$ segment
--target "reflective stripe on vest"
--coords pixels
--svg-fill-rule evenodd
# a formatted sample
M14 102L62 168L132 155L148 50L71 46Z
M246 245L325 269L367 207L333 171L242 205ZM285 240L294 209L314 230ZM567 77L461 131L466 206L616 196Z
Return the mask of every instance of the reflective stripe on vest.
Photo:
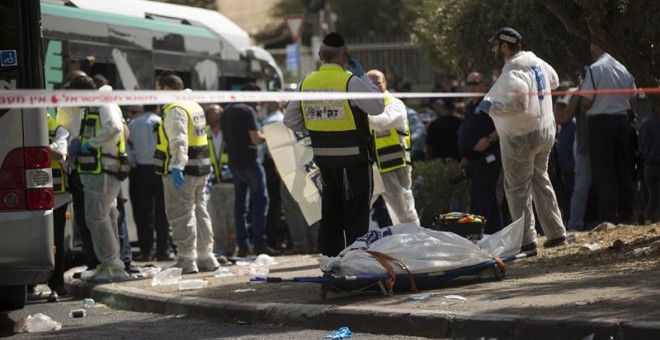
M58 160L51 159L51 164L53 180L53 193L62 193L66 191L64 175L61 162ZM49 115L48 116L49 143L52 144L56 135L58 129L63 127L57 124L56 120Z
M206 122L203 108L194 102L183 102L166 105L163 110L163 118L158 126L157 143L156 150L154 156L154 165L156 173L161 175L165 175L169 174L169 163L171 156L169 149L169 141L164 128L164 122L167 115L172 108L177 107L181 109L187 114L188 122L187 130L188 144L188 161L184 169L184 173L194 176L203 176L208 175L211 171L211 164L208 145L206 129Z
M80 153L77 158L78 162L78 172L81 174L99 174L103 172L113 175L122 180L126 178L130 170L123 131L119 134L116 146L116 154L109 153L109 150L103 150L103 147L96 149L92 149L91 153ZM100 112L98 107L90 107L85 109L80 135L81 137L81 145L89 141L101 128ZM118 112L121 112L117 106Z
M400 132L393 128L386 131L378 131L372 130L375 139L376 155L376 162L380 173L386 173L404 167L410 163L409 149L410 145L408 141L410 134L407 118L405 124L406 132ZM384 98L386 108L391 101L396 99L389 95Z
M301 110L305 124L311 139L316 163L320 166L330 166L341 167L368 159L368 148L371 141L366 114L356 107L351 107L349 100L313 100L309 101L301 101ZM348 83L353 74L344 71L339 65L327 64L321 66L319 71L313 73L304 79L301 85L301 92L348 92Z
M221 151L220 158L217 160L215 146L213 140L213 134L209 126L207 129L208 135L208 140L210 159L214 176L212 179L212 184L216 184L221 182L225 182L227 183L232 182L233 177L229 169L228 160L228 155L226 150L224 141L222 142L220 147Z

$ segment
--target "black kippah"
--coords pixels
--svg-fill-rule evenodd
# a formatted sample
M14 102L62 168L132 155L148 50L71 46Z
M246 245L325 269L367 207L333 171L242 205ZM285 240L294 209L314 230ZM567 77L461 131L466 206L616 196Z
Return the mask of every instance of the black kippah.
M327 46L334 47L340 47L344 46L345 43L343 37L338 33L336 32L332 32L325 36L323 40L323 44Z

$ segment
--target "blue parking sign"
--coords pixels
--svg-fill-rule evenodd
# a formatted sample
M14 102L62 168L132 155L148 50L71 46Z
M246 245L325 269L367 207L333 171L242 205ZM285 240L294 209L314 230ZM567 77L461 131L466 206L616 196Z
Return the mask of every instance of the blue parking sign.
M16 50L0 50L0 66L3 67L18 66Z

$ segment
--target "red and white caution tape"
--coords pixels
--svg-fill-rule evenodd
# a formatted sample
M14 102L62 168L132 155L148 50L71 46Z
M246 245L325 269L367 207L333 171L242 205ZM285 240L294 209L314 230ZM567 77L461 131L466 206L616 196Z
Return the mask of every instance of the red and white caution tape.
M379 93L312 92L260 92L238 91L126 91L119 90L108 92L86 90L55 90L51 91L39 90L9 90L0 92L0 108L29 108L79 106L96 106L109 104L128 105L161 104L185 101L194 101L200 103L266 102L271 101L290 101L294 100L317 101L349 99L383 98L387 94ZM462 92L407 92L403 93L391 93L397 98L459 98L484 96L484 93ZM546 95L560 96L568 94L632 94L636 93L655 94L660 93L660 88L602 90L590 91L565 91L545 92ZM519 94L502 94L502 96L510 96ZM537 96L537 92L528 95Z

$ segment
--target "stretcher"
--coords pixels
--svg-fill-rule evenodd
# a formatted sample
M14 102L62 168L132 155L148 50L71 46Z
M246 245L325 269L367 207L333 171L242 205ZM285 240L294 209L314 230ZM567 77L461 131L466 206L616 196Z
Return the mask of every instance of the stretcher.
M261 279L267 282L301 282L321 284L321 297L326 298L328 292L353 292L379 288L384 295L391 296L396 291L406 290L414 293L421 289L433 289L441 287L444 283L462 276L475 275L482 279L501 280L505 278L506 267L508 263L533 255L519 251L522 238L522 218L503 230L480 241L476 244L454 233L430 230L422 227L407 225L395 226L388 230L372 231L343 251L336 257L322 257L319 262L324 275L316 277L297 277L291 278L269 277Z

